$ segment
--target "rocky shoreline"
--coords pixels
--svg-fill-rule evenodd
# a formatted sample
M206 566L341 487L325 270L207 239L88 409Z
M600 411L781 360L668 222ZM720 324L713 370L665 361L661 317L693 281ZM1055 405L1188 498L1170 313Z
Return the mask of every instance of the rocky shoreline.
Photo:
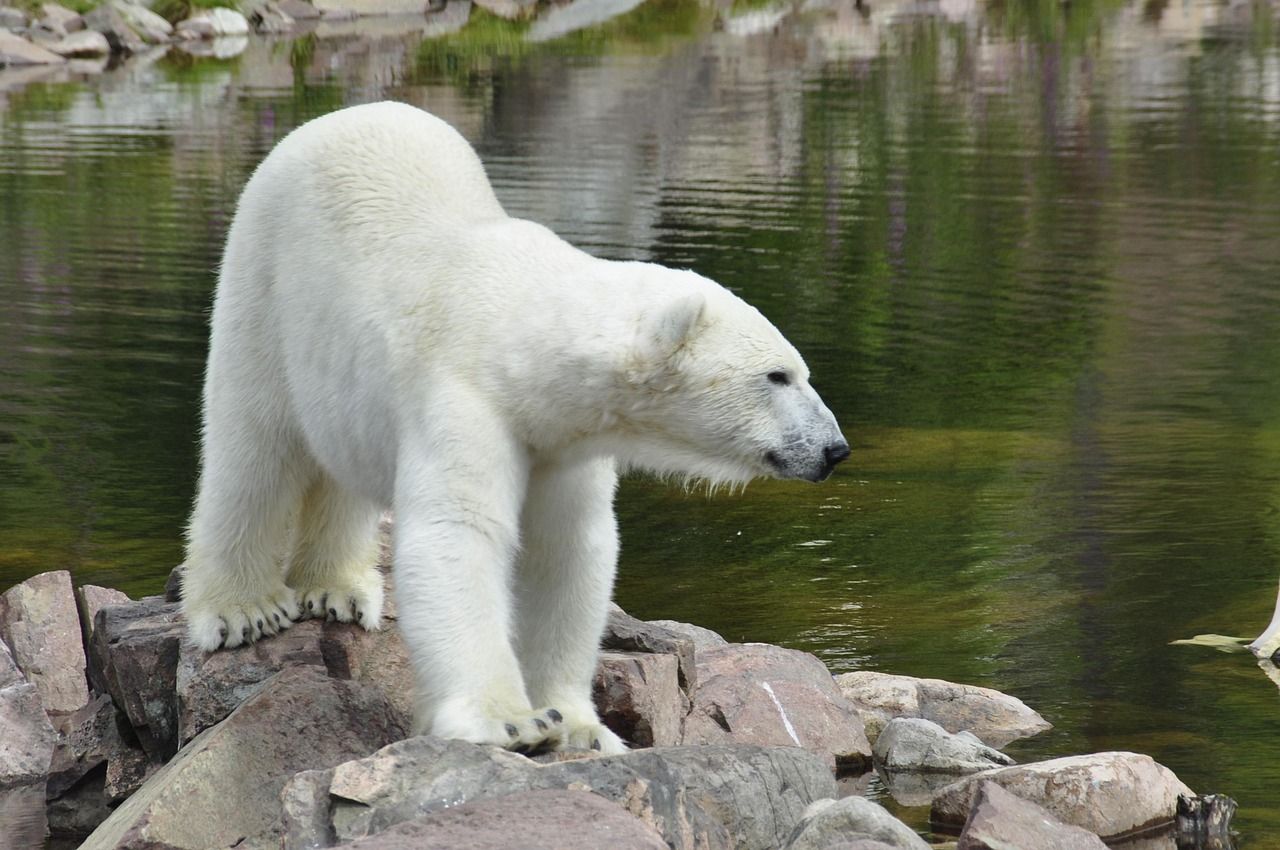
M131 600L117 591L90 586L73 589L69 572L36 575L0 596L0 820L20 825L11 846L40 847L46 835L96 848L308 848L507 847L516 833L524 847L699 848L961 848L1229 848L1230 799L1197 796L1170 771L1144 755L1121 752L1087 754L1018 765L998 748L1051 727L1040 715L1012 696L973 686L866 671L832 676L814 655L765 644L735 644L690 623L642 621L613 610L594 687L602 718L636 749L617 757L574 751L529 757L489 747L410 734L410 669L394 620L380 633L313 619L253 646L207 655L186 645L174 594ZM902 806L928 806L936 838L934 845L870 798L843 795L837 777L873 772Z

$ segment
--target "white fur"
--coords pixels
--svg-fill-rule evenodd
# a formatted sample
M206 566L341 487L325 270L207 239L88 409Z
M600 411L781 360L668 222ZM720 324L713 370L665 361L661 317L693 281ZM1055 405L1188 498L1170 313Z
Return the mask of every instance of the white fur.
M761 475L820 478L824 447L841 442L834 419L808 385L804 361L767 320L724 288L691 272L590 258L542 227L504 214L471 147L448 124L414 108L385 102L336 112L295 130L263 162L245 189L230 231L215 303L207 378L202 476L190 526L184 605L192 639L207 650L272 634L298 616L326 615L378 628L382 601L372 545L379 510L393 506L399 620L416 669L420 728L440 735L516 747L549 742L619 751L624 744L600 724L591 702L591 682L619 550L612 503L619 465L730 484ZM780 369L791 378L786 386L765 376Z

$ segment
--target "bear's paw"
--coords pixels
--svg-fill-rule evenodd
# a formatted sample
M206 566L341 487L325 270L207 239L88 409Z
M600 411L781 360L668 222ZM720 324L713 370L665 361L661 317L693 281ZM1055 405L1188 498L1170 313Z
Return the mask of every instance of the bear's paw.
M340 622L353 622L372 632L380 629L384 599L382 575L377 569L371 567L349 581L334 581L317 585L295 587L299 600L299 606L303 617L315 617Z
M233 648L274 635L288 628L300 616L297 599L293 591L281 583L278 588L254 600L204 599L185 595L183 606L191 641L202 650L212 651L222 648Z

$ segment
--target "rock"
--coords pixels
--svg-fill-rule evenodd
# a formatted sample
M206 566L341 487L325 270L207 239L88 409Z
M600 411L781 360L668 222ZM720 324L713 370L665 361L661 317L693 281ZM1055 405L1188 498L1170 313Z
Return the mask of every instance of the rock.
M13 659L28 681L36 687L45 710L51 712L74 712L89 702L85 655L70 573L65 570L37 575L11 588L0 597L0 636L11 650ZM42 53L49 52L0 31L0 56L13 56L6 44L6 39L12 39ZM31 60L64 62L63 58L52 54L55 60Z
M142 36L131 26L123 15L110 3L104 3L86 13L83 17L86 27L91 30L99 32L106 38L113 52L120 52L136 54L146 50L147 43Z
M231 9L219 7L200 11L178 24L175 32L181 37L212 38L227 36L246 36L250 29L248 20L239 12Z
M1084 829L1059 822L1043 808L1016 796L995 783L988 781L980 785L967 821L959 838L956 850L1015 850L1019 848L1053 848L1057 850L1105 850L1106 846L1098 836Z
M91 665L118 707L125 713L143 748L157 762L167 761L177 751L176 669L185 629L176 604L164 602L163 597L150 597L125 605L109 605L99 610L95 617L92 641L89 647Z
M372 632L351 624L325 623L321 633L321 652L330 675L345 679L350 679L375 687L400 711L410 717L414 709L414 674L403 638L395 622L394 606L385 606L384 611L384 623L380 630ZM393 593L388 579L386 593L388 597Z
M104 792L105 765L86 776L76 785L57 798L49 801L46 813L51 834L60 838L82 840L90 834L110 816L112 810Z
M159 770L161 766L152 761L140 745L131 729L117 729L122 733L113 740L108 742L106 773L104 783L104 792L110 805L117 805L141 787L150 776Z
M0 639L0 689L13 684L25 683L26 679L14 660L7 645Z
M1199 797L1179 796L1176 820L1178 837L1197 847L1212 850L1216 848L1231 848L1235 845L1232 836L1231 822L1237 808L1236 801L1224 795L1206 795Z
M657 830L672 848L772 848L780 846L811 801L835 794L835 781L822 759L800 749L744 747L660 748L541 764L500 749L423 736L393 744L370 757L337 766L327 778L321 771L298 776L285 789L284 848L310 847L319 835L328 843L351 841L459 804L540 789L588 790L619 804Z
M924 679L867 671L858 671L837 676L836 681L841 691L862 717L869 737L874 739L890 718L897 717L920 717L935 722L950 732L970 731L990 747L1000 748L1015 740L1031 736L1053 727L1039 715L1016 698L995 690L934 679Z
M1014 760L1002 753L985 745L975 736L967 732L952 734L934 722L920 718L900 718L891 719L876 740L872 750L878 765L889 771L911 771L945 773L969 773L1014 764Z
M621 806L585 791L542 790L515 793L496 799L482 800L439 811L345 846L355 850L451 850L462 847L472 850L507 850L513 846L513 836L519 836L517 843L521 850L594 850L605 847L615 850L666 850L667 845L656 831L629 813Z
M474 4L480 8L492 14L507 20L516 20L530 17L536 12L537 0L473 0Z
M942 789L933 801L931 820L936 824L955 829L964 824L983 782L991 781L1024 800L1037 804L1064 823L1080 827L1106 839L1172 823L1175 817L1179 795L1194 796L1193 792L1170 771L1147 756L1124 752L1106 752L1057 759L985 771L959 781Z
M59 41L48 45L48 49L61 56L68 57L99 56L109 54L111 50L109 42L103 34L90 30L71 33Z
M820 800L811 805L795 828L785 844L786 850L823 850L856 841L873 841L889 847L905 850L929 850L929 844L909 827L894 817L881 806L863 797L853 796L837 800Z
M24 850L28 848L42 848L47 846L46 841L48 830L45 791L42 782L0 790L0 823L3 827L0 837L0 846L8 850Z
M404 735L403 719L378 692L365 686L328 677L323 671L307 667L281 671L220 724L204 732L154 775L87 839L80 850L229 847L241 842L244 847L273 843L280 816L280 793L289 777L299 771L326 767L366 754Z
M690 695L697 684L697 672L694 642L677 633L630 616L616 605L612 605L601 644L602 649L614 651L668 654L676 656L679 663L680 684Z
M697 625L671 620L652 620L647 622L652 626L659 627L694 642L695 652L698 652L727 645L728 641L715 631Z
M43 707L37 686L28 682L19 682L0 689L0 789L21 785L39 783L43 787L51 762L56 738L56 734Z
M171 570L166 580L163 591L163 596L166 602L180 602L182 583L185 570L185 564L180 564Z
M278 0L275 4L279 10L293 20L314 20L320 17L320 10L305 0Z
M349 10L360 16L395 15L425 15L428 5L428 0L313 0L313 6L322 13L332 10Z
M7 6L0 6L0 29L9 30L25 30L28 24L28 19L26 14L22 10Z
M128 0L110 0L110 5L144 41L150 44L162 44L170 41L174 28L167 20L140 3L132 2Z
M59 27L64 33L72 33L83 30L85 26L82 16L78 13L57 3L45 2L40 6L41 16L41 22Z
M593 696L596 708L603 722L633 747L674 746L681 742L683 717L687 711L687 699L678 685L678 662L675 656L644 653L618 653L606 652L601 654L593 685Z
M271 2L266 2L257 5L249 15L250 22L257 32L266 34L291 32L295 25L295 20L280 9L278 4Z
M57 737L49 770L47 792L50 799L58 798L92 771L101 767L105 776L105 767L111 744L119 734L116 727L116 710L109 695L102 694L76 712L55 718L53 722Z
M766 644L730 644L698 654L697 668L698 686L691 696L693 706L685 721L684 744L730 743L802 747L835 759L837 765L849 769L869 766L871 749L857 712L841 694L824 664L813 655Z
M909 807L928 807L939 791L956 781L956 773L933 773L910 771L888 771L880 769L873 773L898 805Z
M75 591L85 645L88 646L92 637L94 619L98 610L109 605L116 605L127 604L132 601L126 594L118 590L91 585L83 585Z

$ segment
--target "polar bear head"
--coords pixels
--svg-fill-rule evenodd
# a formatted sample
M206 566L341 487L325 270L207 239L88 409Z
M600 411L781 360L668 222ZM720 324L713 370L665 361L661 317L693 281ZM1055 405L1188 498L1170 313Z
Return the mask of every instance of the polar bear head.
M761 313L719 285L691 272L669 272L679 285L654 288L663 293L641 317L626 369L630 400L629 420L636 450L622 453L624 461L655 471L735 485L762 476L821 482L851 453L833 415L809 383L809 371L799 353Z

